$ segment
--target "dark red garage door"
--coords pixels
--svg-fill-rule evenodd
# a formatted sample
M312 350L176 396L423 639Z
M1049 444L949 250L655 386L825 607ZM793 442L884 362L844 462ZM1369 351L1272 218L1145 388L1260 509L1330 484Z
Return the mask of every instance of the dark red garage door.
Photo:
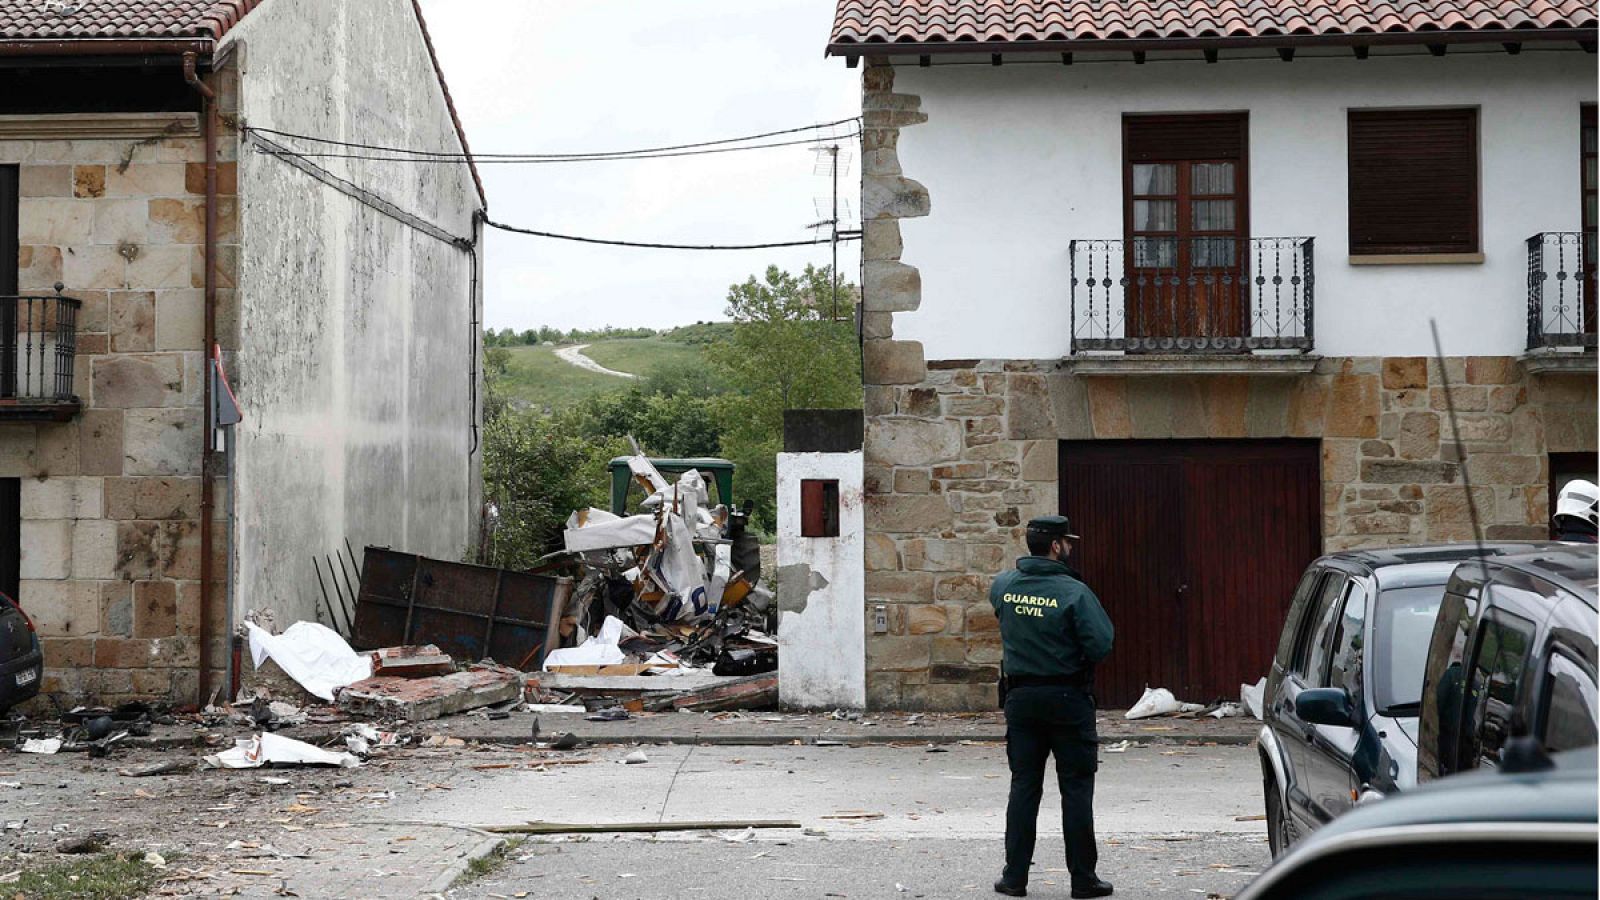
M1240 683L1253 683L1267 672L1291 594L1305 566L1321 552L1320 452L1317 441L1099 441L1064 441L1061 446L1061 507L1082 537L1074 552L1074 564L1102 601L1116 628L1115 649L1096 674L1097 696L1102 707L1125 707L1136 701L1146 686L1170 688L1181 700L1203 702L1219 698L1237 699Z

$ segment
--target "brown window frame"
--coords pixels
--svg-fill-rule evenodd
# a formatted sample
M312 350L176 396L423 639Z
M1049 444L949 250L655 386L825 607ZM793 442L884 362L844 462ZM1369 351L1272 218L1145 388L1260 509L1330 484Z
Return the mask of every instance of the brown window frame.
M1392 108L1351 109L1347 111L1347 228L1348 250L1351 257L1414 256L1480 254L1482 225L1481 192L1482 162L1480 109L1473 107ZM1357 155L1358 124L1400 120L1408 117L1415 122L1444 121L1454 118L1466 118L1469 129L1471 171L1465 179L1469 193L1470 222L1461 224L1462 237L1414 235L1412 239L1381 242L1371 241L1367 236L1371 230L1389 223L1358 221L1358 196L1364 199L1364 189L1392 196L1393 192L1387 185L1369 186L1371 176L1360 174L1363 167ZM1381 167L1392 170L1393 164Z
M1593 103L1582 103L1580 107L1580 181L1581 261L1584 293L1582 304L1584 332L1592 334L1596 331L1597 305L1596 300L1597 274L1597 222L1591 199L1600 196L1600 172L1592 181L1589 174L1600 162L1600 134L1597 130L1597 106Z
M1188 113L1127 113L1122 116L1122 170L1124 213L1124 274L1131 285L1139 269L1186 278L1198 271L1241 276L1250 244L1249 149L1249 117L1247 111ZM1140 326L1146 316L1135 310L1134 290L1129 289L1126 314L1128 334L1143 337L1181 336L1167 333L1186 313L1164 305L1200 302L1192 292L1155 300L1154 328ZM1236 279L1223 308L1238 307L1220 317L1208 315L1202 327L1188 329L1236 337L1249 334L1250 302L1246 285ZM1225 163L1234 165L1233 193L1195 196L1192 189L1192 165ZM1169 199L1175 203L1175 229L1169 232L1135 229L1135 203L1142 199ZM1175 195L1135 194L1133 167L1147 164L1176 166ZM1196 200L1233 201L1235 226L1231 231L1193 229L1192 212ZM1137 241L1140 236L1174 238L1176 246L1173 266L1137 266ZM1197 238L1233 239L1235 254L1231 265L1195 266L1192 256ZM1169 131L1160 141L1148 143L1148 130ZM1214 129L1209 137L1196 140L1192 131ZM1220 145L1233 142L1231 153Z

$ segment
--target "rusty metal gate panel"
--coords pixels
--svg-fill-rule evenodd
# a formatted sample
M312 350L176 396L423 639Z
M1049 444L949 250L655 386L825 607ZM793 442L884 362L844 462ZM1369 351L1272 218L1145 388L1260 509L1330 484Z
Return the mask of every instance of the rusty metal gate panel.
M473 661L488 659L527 671L540 669L547 652L557 646L558 625L563 607L572 590L572 580L427 558L384 548L366 546L351 643L358 650L369 650L381 647L432 643L455 659Z

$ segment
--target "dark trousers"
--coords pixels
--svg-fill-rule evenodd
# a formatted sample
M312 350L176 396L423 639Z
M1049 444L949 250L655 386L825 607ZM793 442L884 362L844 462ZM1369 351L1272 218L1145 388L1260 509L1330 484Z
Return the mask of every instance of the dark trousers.
M1053 754L1063 810L1062 831L1065 843L1066 861L1073 887L1090 885L1096 881L1097 852L1093 827L1093 795L1097 753L1093 697L1085 688L1065 686L1029 686L1009 689L1006 700L1007 750L1011 780L1006 822L1004 882L1018 887L1027 885L1036 839L1038 811L1042 796L1046 758Z

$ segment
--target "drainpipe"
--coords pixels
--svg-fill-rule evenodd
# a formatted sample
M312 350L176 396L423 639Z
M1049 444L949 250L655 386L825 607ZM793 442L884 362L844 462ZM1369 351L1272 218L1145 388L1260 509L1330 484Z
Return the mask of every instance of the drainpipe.
M215 325L218 217L217 212L217 103L215 91L197 76L197 53L187 51L183 56L184 79L203 97L203 124L205 167L203 402L202 455L200 519L199 694L197 705L204 706L213 691L212 672L214 665L212 646L216 638L212 597L213 565L213 526L214 510L212 438L213 434L211 356L216 343Z

